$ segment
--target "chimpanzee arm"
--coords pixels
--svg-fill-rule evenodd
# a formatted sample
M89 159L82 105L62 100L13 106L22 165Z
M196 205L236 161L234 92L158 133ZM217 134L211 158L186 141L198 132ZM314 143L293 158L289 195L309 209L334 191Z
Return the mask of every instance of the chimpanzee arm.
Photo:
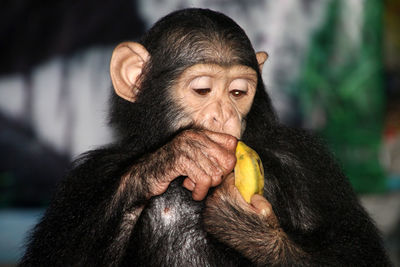
M258 266L274 265L281 266L297 266L303 263L311 263L310 255L305 252L302 248L290 240L286 233L284 232L271 208L264 211L264 214L259 214L251 210L250 206L246 207L243 199L239 200L231 190L237 190L229 187L234 185L233 181L230 186L225 184L216 190L212 196L207 199L207 207L204 212L204 224L206 231L221 242L226 244L240 253Z
M67 265L80 266L116 266L123 254L131 232L147 200L150 196L150 185L158 177L162 177L164 173L160 173L161 166L167 166L174 160L170 152L165 149L161 149L151 154L147 154L135 160L133 156L122 149L113 148L91 151L78 162L67 178L62 182L54 199L41 221L35 228L25 255L20 264L24 266L63 266Z
M204 213L204 224L207 231L222 242L234 248L257 265L300 266L323 266L327 265L338 266L354 266L358 265L385 266L390 265L384 250L376 227L360 205L349 184L340 169L321 145L309 135L280 126L264 136L269 141L259 143L248 141L249 145L258 151L263 162L265 173L264 195L272 207L272 212L267 214L258 214L239 203L232 195L232 191L223 186L217 189L212 197L207 200L207 207Z
M187 130L180 133L169 142L152 152L143 153L134 150L141 145L127 143L123 146L115 146L90 152L79 161L69 175L62 183L55 197L40 223L35 228L25 255L21 261L21 265L48 266L70 265L77 266L111 266L118 265L125 251L130 235L141 212L148 200L153 196L161 194L167 189L170 182L177 177L184 175L189 177L192 182L188 182L188 187L193 186L193 198L201 198L205 196L210 186L214 186L220 183L222 174L232 171L235 161L234 150L236 146L236 139L230 136L206 131ZM220 166L215 165L209 166L207 155L218 159Z

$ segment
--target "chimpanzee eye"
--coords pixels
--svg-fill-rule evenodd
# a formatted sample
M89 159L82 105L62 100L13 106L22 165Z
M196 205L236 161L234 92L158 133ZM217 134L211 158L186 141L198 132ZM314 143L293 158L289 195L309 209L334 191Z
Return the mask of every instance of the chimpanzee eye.
M209 88L199 88L197 89L192 89L198 94L204 96L211 92L211 89Z
M235 98L239 98L247 94L247 91L237 90L237 89L235 90L231 90L230 92Z

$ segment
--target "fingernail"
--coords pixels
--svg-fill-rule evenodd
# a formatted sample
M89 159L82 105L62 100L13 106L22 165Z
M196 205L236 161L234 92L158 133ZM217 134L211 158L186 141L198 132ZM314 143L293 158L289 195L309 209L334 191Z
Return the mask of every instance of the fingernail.
M191 181L189 181L189 185L187 186L189 186L189 190L193 190L195 188L195 184Z
M261 211L261 215L264 216L268 215L267 214L267 210L266 209L262 209Z
M213 176L213 181L217 183L219 183L222 179L220 175L215 175L217 176Z

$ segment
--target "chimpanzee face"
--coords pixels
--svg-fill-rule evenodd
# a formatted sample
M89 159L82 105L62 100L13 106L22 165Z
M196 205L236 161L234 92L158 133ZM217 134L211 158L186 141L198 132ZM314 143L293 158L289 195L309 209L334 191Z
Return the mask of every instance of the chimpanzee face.
M184 71L171 91L173 100L191 117L193 125L213 131L224 133L240 138L245 128L245 118L251 107L256 90L257 82L257 73L253 69L246 66L236 65L226 67L215 64L197 64L188 68Z
M190 125L216 132L229 134L240 139L246 127L246 116L250 110L257 90L259 73L253 68L231 60L221 64L219 59L214 62L202 62L193 64L181 69L174 77L167 75L164 71L169 66L162 65L156 74L150 70L156 69L163 59L153 58L142 44L131 42L126 42L119 45L114 51L110 66L110 71L115 91L121 97L131 102L136 102L141 97L142 102L151 102L154 109L154 103L165 102L169 105L157 112L164 112L163 116L169 119L169 126L171 132ZM260 72L268 56L265 52L259 52L255 54ZM166 101L152 101L151 96L156 99L154 93L163 94L167 97ZM179 115L174 118L169 114L173 110L178 110ZM144 100L145 95L151 99ZM212 53L219 55L218 50Z

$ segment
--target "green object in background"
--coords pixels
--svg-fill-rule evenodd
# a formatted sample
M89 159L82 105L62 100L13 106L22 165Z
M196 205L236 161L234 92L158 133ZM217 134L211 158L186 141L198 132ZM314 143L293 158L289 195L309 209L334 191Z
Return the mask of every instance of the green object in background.
M10 172L0 172L0 209L9 206L11 202L12 204L13 197L15 192L11 189L16 186L15 185L16 181L15 180L15 176Z
M325 21L312 39L310 49L299 84L299 94L300 104L305 112L305 118L310 118L316 107L325 114L326 120L322 128L317 130L328 143L331 149L342 165L345 172L355 189L359 193L372 193L383 192L386 188L385 175L379 161L383 124L383 112L384 96L382 78L382 16L383 9L381 0L367 0L363 1L358 30L356 36L347 28L349 17L345 14L354 12L346 5L346 0L333 0L328 6Z

